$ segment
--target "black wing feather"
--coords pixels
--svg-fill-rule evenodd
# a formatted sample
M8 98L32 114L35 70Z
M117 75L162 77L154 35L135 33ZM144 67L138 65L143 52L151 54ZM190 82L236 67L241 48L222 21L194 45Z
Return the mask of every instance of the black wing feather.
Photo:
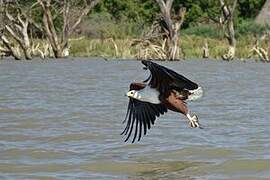
M139 130L139 134L138 141L140 141L142 132L142 123L144 122L140 121L139 122L139 127L140 125ZM142 118L143 118L143 117L142 116Z
M147 124L146 119L148 119L148 117L146 113L146 111L142 111L142 120L143 130L143 134L146 135L147 129Z
M136 115L136 110L135 108L134 114L132 116L132 121L130 130L126 139L125 138L125 142L128 140L131 135L133 128L134 122L136 118L135 113ZM127 130L127 132L128 132L128 131Z
M141 118L139 113L137 113L136 124L136 126L134 136L132 142L133 143L134 143L137 136L138 126L138 122L141 121Z
M156 117L160 116L160 114L163 114L168 111L164 104L152 104L147 102L143 102L135 99L130 98L128 107L127 111L126 120L123 121L126 122L126 126L122 134L127 135L125 142L130 138L133 131L134 130L133 136L132 143L134 143L138 135L138 141L140 141L142 133L142 128L144 128L144 136L147 132L148 131L146 130L151 128L151 124L154 124Z
M177 73L172 70L160 65L150 61L143 60L142 62L146 67L146 68L150 70L151 74L151 79L149 83L149 84L152 88L156 88L161 94L165 95L166 92L173 87L178 89L182 89L193 90L198 88L198 85L185 77Z
M131 122L132 118L131 120L133 114L129 112L132 112L134 108L133 103L129 102L129 106L128 107L126 119L122 122L125 123L127 118L128 118L127 124L124 130L121 134L122 136L124 134L125 136L128 132L130 127Z

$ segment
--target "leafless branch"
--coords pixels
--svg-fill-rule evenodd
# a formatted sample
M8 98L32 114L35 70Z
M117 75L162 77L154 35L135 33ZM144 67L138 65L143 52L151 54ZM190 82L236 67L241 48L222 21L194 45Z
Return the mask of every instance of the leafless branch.
M94 7L101 1L99 0L90 0L90 2L85 0L85 7L82 11L82 12L78 18L77 19L77 20L72 26L70 30L71 33L74 32L74 31L81 22L84 16L86 16L93 8Z
M20 60L21 58L20 52L19 52L17 48L13 46L11 42L8 40L6 36L2 34L0 37L0 38L5 46L7 47L7 49L12 55L16 60Z
M236 10L238 0L234 0L233 5L231 9L231 14L234 14L235 8Z
M65 53L66 55L69 54L68 51L69 48L68 41L70 34L72 34L81 22L82 20L100 0L83 0L84 4L84 5L83 9L79 10L75 9L77 8L77 6L73 6L72 2L77 2L74 0L54 0L53 3L49 0L45 1L46 0L37 0L42 8L43 14L43 22L46 35L51 45L55 55L55 57L63 57ZM57 33L56 31L54 18L61 14L63 18L63 25L61 31L63 33ZM56 12L55 14L53 8L57 8ZM76 12L76 13L72 11L76 10L78 10Z
M225 60L230 60L234 59L236 47L236 43L234 26L233 19L233 14L237 4L237 0L234 0L233 8L232 8L226 4L225 4L224 0L220 0L220 4L223 16L224 17L220 17L220 19L223 19L220 23L225 31L225 36L227 39L229 43L229 46L227 54L226 54L221 57Z

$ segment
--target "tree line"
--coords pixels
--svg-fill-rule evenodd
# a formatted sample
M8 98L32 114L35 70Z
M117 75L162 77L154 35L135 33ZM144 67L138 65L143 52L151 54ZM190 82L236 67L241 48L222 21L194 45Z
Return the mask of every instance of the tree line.
M254 19L265 2L265 0L200 0L192 1L194 0L2 0L0 9L2 23L0 27L0 54L10 55L17 59L32 59L33 56L62 58L68 56L70 47L69 40L83 20L93 14L107 14L116 22L121 22L125 21L134 22L143 22L145 26L150 26L149 30L133 43L146 50L155 52L155 58L173 60L181 58L181 47L179 43L181 36L180 29L188 28L196 25L213 23L218 24L224 29L224 36L228 41L228 52L221 57L225 60L230 60L234 58L236 49L235 29L235 24L248 19ZM207 43L206 41L204 57L207 57ZM144 58L152 58L144 53Z
M105 12L111 15L114 19L118 19L125 18L131 21L137 21L142 20L145 22L149 23L153 22L156 16L159 12L159 6L155 0L102 0L94 9L95 12ZM195 23L203 23L211 21L211 17L216 17L220 15L220 2L216 0L174 0L172 7L172 11L177 11L181 7L185 7L187 11L183 28L186 28ZM238 5L236 8L236 15L235 20L238 21L255 18L260 11L266 0L238 0ZM228 0L224 2L227 4L233 4L233 0Z

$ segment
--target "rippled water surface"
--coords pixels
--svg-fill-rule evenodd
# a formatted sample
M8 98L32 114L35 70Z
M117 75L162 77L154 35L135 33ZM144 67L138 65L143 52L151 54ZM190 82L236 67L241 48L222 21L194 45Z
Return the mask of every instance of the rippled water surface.
M183 115L170 112L158 119L156 124L139 143L132 144L123 142L123 137L119 135L125 125L121 124L125 114L128 101L124 94L128 89L129 83L135 80L143 80L148 76L147 72L143 71L141 63L137 61L111 61L78 59L74 60L53 61L0 61L0 178L25 179L141 179L270 179L270 64L254 63L202 61L168 62L162 64L174 69L201 85L205 91L204 97L200 101L188 103L192 112L197 114L205 129L190 129Z

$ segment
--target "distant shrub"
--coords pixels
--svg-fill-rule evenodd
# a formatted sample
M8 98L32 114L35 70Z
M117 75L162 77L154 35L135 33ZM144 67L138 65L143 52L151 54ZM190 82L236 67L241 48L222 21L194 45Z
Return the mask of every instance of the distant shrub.
M254 21L248 20L244 20L235 25L235 30L236 38L249 35L255 36L259 36L263 34L266 30L267 32L267 26L265 25L259 24Z
M211 24L201 24L192 27L192 26L186 29L183 29L182 32L184 34L189 35L202 36L200 37L211 38L219 39L223 37L225 37L220 29L220 28L215 25Z
M105 13L101 14L91 14L88 19L86 19L81 23L79 28L78 29L77 34L79 34L92 38L104 38L113 37L119 39L121 39L129 37L138 37L142 34L143 30L149 26L150 25L145 25L145 23L141 21L137 20L138 21L131 21L127 19L122 18L122 19L117 21L110 16L112 15Z
M212 38L217 39L224 38L224 33L222 29L219 26L211 24L203 24L199 25L187 28L182 30L182 33L188 35L192 35L199 36L207 38ZM235 24L235 34L236 38L239 38L245 36L260 36L269 29L267 27L266 25L259 24L254 21L248 20L243 20L236 23Z

